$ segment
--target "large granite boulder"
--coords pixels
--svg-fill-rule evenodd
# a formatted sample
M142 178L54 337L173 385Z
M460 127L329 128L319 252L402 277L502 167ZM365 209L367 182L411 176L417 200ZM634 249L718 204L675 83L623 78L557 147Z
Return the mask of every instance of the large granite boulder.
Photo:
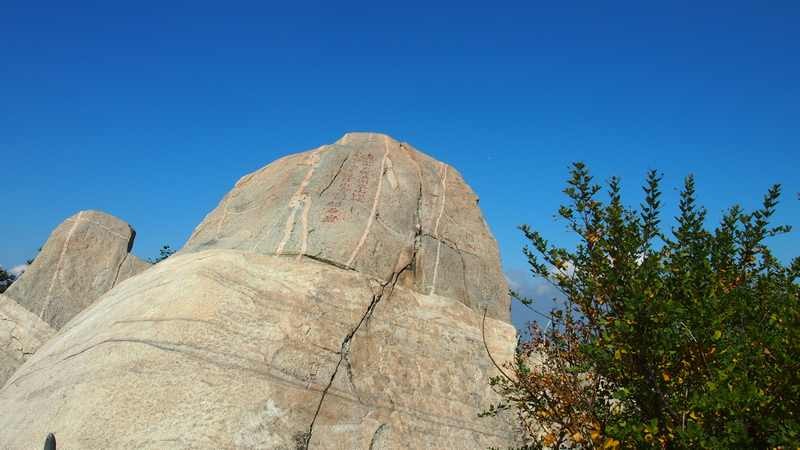
M213 250L175 256L117 287L76 318L14 375L0 393L0 410L15 412L0 415L0 441L12 448L31 448L51 431L66 448L251 448L399 449L505 447L512 439L508 424L476 415L494 399L487 378L494 373L481 339L481 316L454 299L432 295L311 260L301 261L234 250ZM515 329L505 322L487 318L486 341L495 358L506 360L513 354Z
M0 415L0 447L35 448L52 431L64 448L402 449L505 448L514 444L514 428L507 418L479 418L477 414L497 400L487 381L496 372L486 349L500 362L512 359L517 334L508 321L508 303L495 244L479 212L475 196L452 169L382 135L348 135L334 145L281 160L244 179L203 222L181 252L141 274L120 283L70 322L10 378L0 393L0 410L14 412ZM362 172L360 162L348 173L350 161L366 161L378 158ZM362 188L367 207L360 206Z
M36 316L5 295L0 293L0 386L4 385L6 381L14 372L20 366L46 341L55 334L55 330Z
M182 251L190 252L213 248L237 249L268 255L305 256L387 280L396 268L398 254L414 255L412 279L413 289L421 293L439 295L457 299L476 310L487 308L489 317L510 321L510 303L506 281L500 266L497 245L477 206L478 198L455 169L385 135L373 133L349 133L335 143L302 153L288 156L240 179L215 210L210 213L196 229Z
M32 264L25 272L5 293L56 329L60 329L65 323L121 281L146 269L150 265L130 253L136 233L128 224L113 216L97 211L81 211L60 224L52 233Z

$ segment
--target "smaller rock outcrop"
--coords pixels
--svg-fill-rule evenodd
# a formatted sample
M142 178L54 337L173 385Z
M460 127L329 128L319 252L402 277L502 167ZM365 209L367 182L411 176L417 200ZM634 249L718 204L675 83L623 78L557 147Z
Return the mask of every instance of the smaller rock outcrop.
M55 334L55 330L36 316L5 295L0 294L0 386L2 386L18 367L22 365L42 344Z
M126 222L105 213L96 211L82 211L62 222L52 233L35 260L22 276L4 293L57 330L73 317L118 283L146 269L150 265L130 253L136 233Z

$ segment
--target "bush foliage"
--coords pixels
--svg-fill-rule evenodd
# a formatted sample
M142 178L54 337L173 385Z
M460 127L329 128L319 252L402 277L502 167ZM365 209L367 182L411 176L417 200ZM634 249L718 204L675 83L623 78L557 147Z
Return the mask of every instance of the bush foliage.
M17 278L11 273L7 272L4 268L0 266L0 294L6 291Z
M176 253L176 250L172 249L169 244L165 244L160 248L159 252L159 256L147 260L152 264L156 264L161 262L165 260L171 256Z
M619 178L608 181L608 200L600 200L602 190L582 163L574 163L565 193L569 200L558 212L581 242L572 250L555 246L525 224L519 227L531 244L524 249L533 274L549 281L565 295L565 304L551 313L552 321L544 328L532 323L530 340L520 342L516 357L492 383L503 399L487 413L515 410L525 434L526 448L772 448L800 443L800 287L800 257L786 267L772 255L765 241L772 236L790 231L788 226L770 226L780 194L779 184L768 190L761 208L748 214L737 206L730 207L714 230L704 228L706 210L696 204L693 177L686 177L676 227L666 233L661 226L660 176L653 170L646 176L644 203L634 209L623 205ZM526 304L531 301L511 293Z

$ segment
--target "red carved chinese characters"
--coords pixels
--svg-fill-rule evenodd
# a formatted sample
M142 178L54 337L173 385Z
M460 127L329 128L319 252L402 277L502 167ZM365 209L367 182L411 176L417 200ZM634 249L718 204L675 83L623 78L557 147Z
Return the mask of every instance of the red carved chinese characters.
M334 198L327 203L322 215L322 223L335 224L347 218L347 212L345 209L345 204L350 201L354 202L365 203L368 201L368 197L370 178L375 169L375 156L369 153L364 154L358 154L351 156L352 163L347 163L342 168L338 176L336 181L338 185L334 192Z

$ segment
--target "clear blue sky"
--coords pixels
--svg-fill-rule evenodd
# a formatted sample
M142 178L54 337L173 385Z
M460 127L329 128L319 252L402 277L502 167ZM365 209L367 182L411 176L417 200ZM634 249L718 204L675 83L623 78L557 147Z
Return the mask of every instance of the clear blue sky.
M155 256L162 242L178 247L239 177L283 155L329 143L351 130L380 131L408 142L459 169L480 196L482 208L500 244L506 271L518 282L527 283L517 224L528 223L565 245L571 240L552 216L562 198L560 191L570 161L585 160L601 180L620 174L631 204L641 201L639 186L647 168L664 171L666 202L672 207L683 175L696 174L700 199L714 217L733 201L755 208L770 183L783 182L785 194L777 219L800 227L800 176L800 2L505 2L455 3L401 2L133 2L3 2L0 8L0 189L4 203L0 224L0 265L11 268L32 256L58 222L80 209L102 209L132 223L138 233L134 252L143 257ZM783 260L800 253L800 230L772 242Z

